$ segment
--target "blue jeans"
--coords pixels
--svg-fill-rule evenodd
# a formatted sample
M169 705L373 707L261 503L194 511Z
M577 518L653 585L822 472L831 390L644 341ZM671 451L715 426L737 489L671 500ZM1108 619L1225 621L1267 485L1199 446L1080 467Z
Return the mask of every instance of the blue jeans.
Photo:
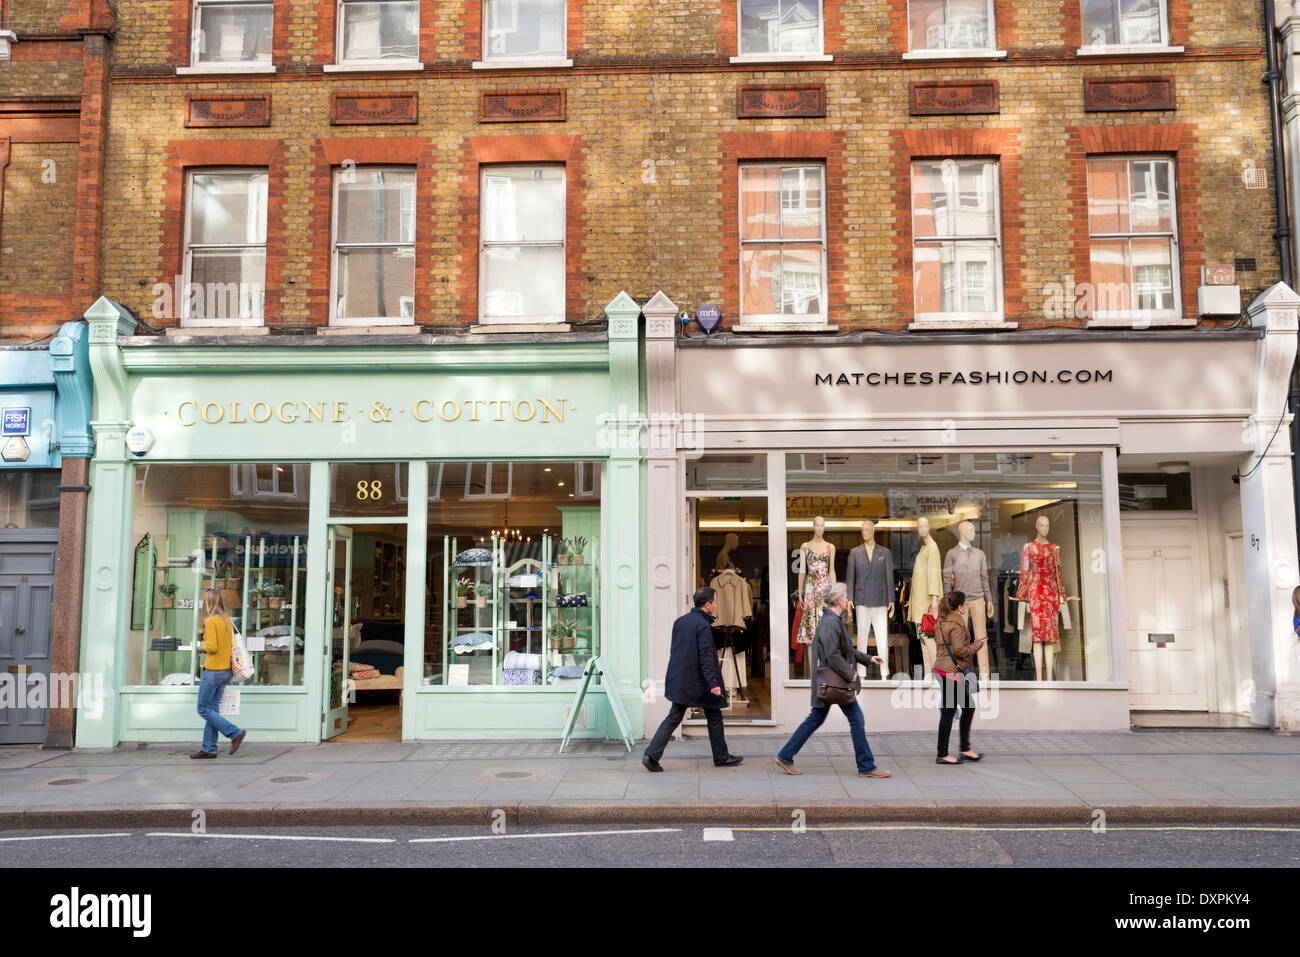
M865 719L856 698L851 704L839 706L843 711L849 723L856 757L858 773L868 773L876 769L876 765L865 735ZM778 754L779 759L788 764L793 764L795 756L811 736L826 721L830 708L814 708Z
M200 681L197 706L197 712L205 721L202 748L204 752L215 754L218 750L218 734L223 734L228 738L233 738L242 730L219 714L219 705L224 688L230 681L232 673L230 669L222 670L214 670L204 669Z

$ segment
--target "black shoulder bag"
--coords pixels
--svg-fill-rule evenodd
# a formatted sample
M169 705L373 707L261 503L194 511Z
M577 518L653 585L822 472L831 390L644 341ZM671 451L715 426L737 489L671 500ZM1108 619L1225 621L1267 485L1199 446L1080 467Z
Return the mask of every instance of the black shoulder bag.
M971 696L979 692L979 685L977 673L973 666L968 666L959 670L967 686L967 691ZM951 650L945 635L943 635L942 628L938 626L937 631L943 642L946 650L951 660L956 666L956 657Z

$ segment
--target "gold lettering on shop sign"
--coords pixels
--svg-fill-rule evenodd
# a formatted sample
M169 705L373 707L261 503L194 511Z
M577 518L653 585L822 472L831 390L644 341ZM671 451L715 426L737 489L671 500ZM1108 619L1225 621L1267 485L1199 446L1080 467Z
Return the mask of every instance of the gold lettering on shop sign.
M176 421L181 428L197 425L200 419L205 423L264 424L273 418L284 424L322 422L346 423L350 421L347 402L326 400L287 400L274 404L265 400L257 400L241 411L241 401L200 403L194 400L183 400L176 406ZM517 422L564 423L567 397L552 398L538 397L534 399L418 399L411 407L411 417L421 423L433 421L435 416L445 422L507 421L507 413ZM376 422L390 422L391 408L377 401L369 417ZM491 407L492 418L488 419L481 415L483 406Z

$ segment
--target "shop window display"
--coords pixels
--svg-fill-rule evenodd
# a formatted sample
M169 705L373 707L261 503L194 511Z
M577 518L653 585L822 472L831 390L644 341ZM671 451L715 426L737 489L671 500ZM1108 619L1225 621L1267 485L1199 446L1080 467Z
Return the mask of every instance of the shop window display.
M495 685L523 688L577 684L592 657L600 654L601 469L597 462L479 462L475 463L430 463L429 472L424 688Z
M203 656L198 650L202 593L209 587L219 590L236 629L243 635L254 662L254 675L245 685L302 685L309 492L308 465L282 463L254 465L141 465L136 467L131 561L132 592L126 681L143 685L196 685Z
M853 625L859 649L888 658L890 675L924 676L932 666L934 649L921 630L922 619L937 606L936 598L956 588L968 594L972 634L988 634L987 653L977 660L978 671L1001 680L1107 681L1111 679L1111 666L1100 453L1092 452L963 453L787 455L787 543L791 560L788 584L792 624L816 608L816 597L807 598L810 580L845 581L856 599ZM811 677L801 629L791 629L791 677ZM808 543L820 538L826 546L809 560ZM815 559L824 554L830 560L820 571Z

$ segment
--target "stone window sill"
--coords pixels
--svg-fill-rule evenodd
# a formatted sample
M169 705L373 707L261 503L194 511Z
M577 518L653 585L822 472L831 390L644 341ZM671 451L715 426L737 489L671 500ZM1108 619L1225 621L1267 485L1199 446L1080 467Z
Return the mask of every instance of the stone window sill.
M326 64L322 67L323 72L329 73L358 72L373 72L377 71L390 72L400 72L404 71L415 72L423 71L425 68L423 63L406 61L400 62L367 62Z
M1151 328L1181 328L1194 327L1198 324L1196 319L1180 317L1168 318L1124 317L1100 317L1089 320L1086 324L1086 328L1127 328L1141 330Z
M317 330L319 335L407 335L419 334L420 327L412 323L393 323L389 324L334 326L323 328Z
M221 75L244 74L276 74L276 67L272 64L206 64L202 65L176 68L177 75Z
M572 68L573 60L569 58L555 57L538 58L529 58L474 61L470 66L475 70L495 70L499 69L510 70Z
M909 331L998 331L1013 330L1019 327L1018 323L1001 320L959 319L921 319L913 322L908 326Z
M1002 50L975 50L936 50L910 51L902 55L903 61L955 60L970 59L1005 59L1008 51Z
M170 337L183 336L193 336L197 337L210 336L262 336L270 334L270 329L263 325L237 326L193 326L183 325L179 327L169 327L165 329L165 335Z
M839 325L830 324L825 321L804 321L800 322L780 321L767 321L759 319L746 319L731 327L729 331L747 333L761 333L778 335L792 333L835 333L839 331Z
M1177 54L1185 52L1183 46L1139 45L1091 45L1077 49L1077 56L1162 55Z
M771 64L817 62L832 62L834 58L828 54L753 54L733 56L728 59L731 64Z

